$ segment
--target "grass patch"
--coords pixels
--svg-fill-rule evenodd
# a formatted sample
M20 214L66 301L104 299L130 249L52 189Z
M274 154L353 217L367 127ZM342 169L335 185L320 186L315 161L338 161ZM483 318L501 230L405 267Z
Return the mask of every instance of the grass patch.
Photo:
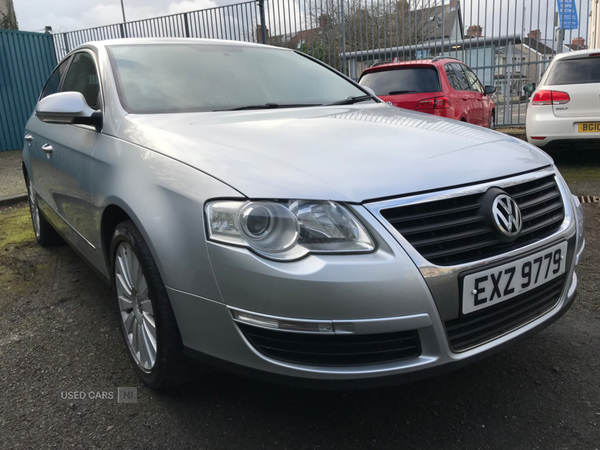
M558 169L565 179L566 181L570 182L593 181L600 181L600 166L575 166L569 165L557 164Z
M42 270L48 271L48 263L47 258L40 258L41 249L37 244L34 234L28 205L24 204L0 210L0 292L4 291L8 293L20 293L30 288L33 278Z
M33 230L29 208L27 204L1 210L0 213L0 251L5 251L6 247L14 246L33 245L36 243L35 236Z

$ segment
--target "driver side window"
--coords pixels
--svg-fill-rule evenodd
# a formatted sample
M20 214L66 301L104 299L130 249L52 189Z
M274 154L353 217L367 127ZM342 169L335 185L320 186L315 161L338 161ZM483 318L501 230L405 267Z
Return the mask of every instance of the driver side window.
M99 95L100 91L99 84L99 80L95 64L92 56L85 52L81 52L73 55L73 60L69 68L62 87L61 92L71 91L80 92L84 97L89 106L94 109L100 109L100 103Z

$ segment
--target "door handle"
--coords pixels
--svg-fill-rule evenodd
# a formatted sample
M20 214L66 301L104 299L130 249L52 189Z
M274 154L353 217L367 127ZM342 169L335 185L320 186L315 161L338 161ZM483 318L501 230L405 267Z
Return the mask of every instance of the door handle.
M24 139L29 142L31 142L33 139L32 135L28 134L24 136Z
M50 154L53 150L53 147L50 145L46 143L47 144L42 145L41 149L46 153Z

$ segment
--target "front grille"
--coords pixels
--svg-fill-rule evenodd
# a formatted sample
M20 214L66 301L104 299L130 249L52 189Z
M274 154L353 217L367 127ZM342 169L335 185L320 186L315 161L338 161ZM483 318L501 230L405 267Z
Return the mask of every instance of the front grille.
M537 288L491 307L465 315L461 314L459 318L445 322L445 326L450 346L453 351L462 351L498 337L523 325L540 316L554 306L558 301L566 280L566 274Z
M362 335L343 335L298 333L266 329L237 323L249 343L261 353L271 358L283 361L307 365L330 366L344 366L363 365L394 362L409 358L417 357L422 353L417 330L389 333Z
M564 208L561 195L554 176L550 176L508 187L503 188L518 204L522 214L523 222L522 232L516 241L510 244L503 243L486 220L481 210L483 193L462 196L441 200L380 210L382 215L425 259L434 264L442 266L454 265L474 261L510 251L541 239L550 235L559 229L564 219Z

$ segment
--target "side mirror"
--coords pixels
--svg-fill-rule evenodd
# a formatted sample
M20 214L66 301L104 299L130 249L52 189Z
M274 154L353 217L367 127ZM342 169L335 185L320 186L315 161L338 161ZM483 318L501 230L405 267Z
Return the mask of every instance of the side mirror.
M530 94L535 90L536 86L536 84L534 83L530 83L523 86L523 91L528 94Z
M486 95L490 95L495 93L496 92L496 88L493 86L485 86L484 91Z
M94 126L99 130L102 125L102 115L100 111L97 111L89 107L83 95L79 92L61 92L44 97L36 106L35 111L36 116L44 122L58 124L82 124Z

